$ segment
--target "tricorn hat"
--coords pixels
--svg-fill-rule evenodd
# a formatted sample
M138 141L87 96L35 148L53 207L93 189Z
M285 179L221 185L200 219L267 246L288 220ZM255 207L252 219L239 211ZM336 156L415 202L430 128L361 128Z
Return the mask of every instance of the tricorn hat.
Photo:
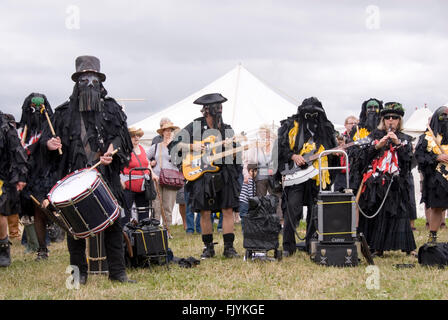
M219 93L210 93L212 94L208 94L204 95L197 99L193 102L194 104L203 105L208 105L222 103L227 101L227 98L226 98Z
M91 72L96 73L99 77L101 82L105 82L106 78L105 74L101 73L100 70L100 61L97 57L84 55L86 56L81 56L77 57L75 63L76 71L71 77L73 81L77 82L78 79L80 75L87 72Z
M380 111L382 117L388 114L394 114L398 115L402 117L404 116L405 111L403 107L400 103L396 102L387 102L384 106L384 108Z

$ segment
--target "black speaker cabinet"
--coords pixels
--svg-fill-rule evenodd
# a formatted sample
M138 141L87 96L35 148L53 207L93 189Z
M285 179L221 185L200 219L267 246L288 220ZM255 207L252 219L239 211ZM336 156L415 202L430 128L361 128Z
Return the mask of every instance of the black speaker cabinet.
M356 236L356 206L354 193L328 192L321 192L318 194L317 209L317 230L319 243L354 243Z
M315 252L311 255L311 259L316 263L320 265L328 266L347 267L353 267L358 265L358 252L357 247L355 243L347 244L335 244L315 243Z
M104 232L100 232L94 236L87 238L86 249L87 253L88 273L95 274L108 274L108 266L106 257L106 253L104 241Z

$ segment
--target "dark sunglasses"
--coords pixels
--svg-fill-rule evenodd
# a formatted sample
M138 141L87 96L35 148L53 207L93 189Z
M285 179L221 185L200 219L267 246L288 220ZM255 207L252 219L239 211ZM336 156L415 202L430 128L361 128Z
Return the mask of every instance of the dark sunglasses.
M441 114L440 114L438 118L439 118L439 121L444 121L448 120L448 114L444 113L443 113Z
M400 116L394 116L390 115L392 116L385 116L384 119L387 120L396 120L400 119Z

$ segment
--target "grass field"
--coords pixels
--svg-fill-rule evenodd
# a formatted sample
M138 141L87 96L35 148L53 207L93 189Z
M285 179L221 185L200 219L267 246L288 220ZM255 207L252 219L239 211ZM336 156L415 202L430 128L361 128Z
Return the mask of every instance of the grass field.
M220 242L215 247L217 254L215 258L203 261L195 268L182 268L176 264L165 266L156 266L146 269L128 269L129 277L138 281L138 284L119 284L110 282L105 275L89 275L88 284L77 289L68 289L65 283L70 274L65 273L70 261L65 243L51 243L49 260L41 262L34 261L36 254L24 254L24 247L15 241L12 247L12 263L10 267L0 269L0 300L21 300L25 299L38 300L92 300L147 300L210 300L246 300L329 300L344 299L349 300L448 299L448 270L420 266L416 258L400 252L386 252L384 257L374 259L379 272L378 286L373 288L369 285L372 274L367 267L365 260L361 255L361 263L358 267L350 268L322 267L312 262L306 253L301 252L280 261L243 261L244 250L242 244L241 225L237 224L235 246L242 258L229 260L222 257L223 246L222 235L215 232L214 240ZM199 259L202 248L201 236L197 235L187 236L181 226L172 227L174 238L168 243L175 256L185 258L192 256ZM414 234L419 248L426 240L427 236L423 220L419 218L416 222L417 230ZM398 269L393 265L402 263L416 264L414 268L406 269ZM439 235L440 241L448 241L448 230L442 230Z

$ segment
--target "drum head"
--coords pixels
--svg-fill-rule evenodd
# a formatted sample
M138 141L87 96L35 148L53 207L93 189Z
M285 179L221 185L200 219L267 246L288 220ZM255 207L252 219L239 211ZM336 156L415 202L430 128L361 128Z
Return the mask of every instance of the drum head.
M57 186L55 186L50 194L50 200L54 203L58 203L66 201L75 198L84 192L93 185L96 180L98 176L98 172L94 170L87 172L87 170L80 170L82 171L77 171L67 176L63 179L59 181Z

